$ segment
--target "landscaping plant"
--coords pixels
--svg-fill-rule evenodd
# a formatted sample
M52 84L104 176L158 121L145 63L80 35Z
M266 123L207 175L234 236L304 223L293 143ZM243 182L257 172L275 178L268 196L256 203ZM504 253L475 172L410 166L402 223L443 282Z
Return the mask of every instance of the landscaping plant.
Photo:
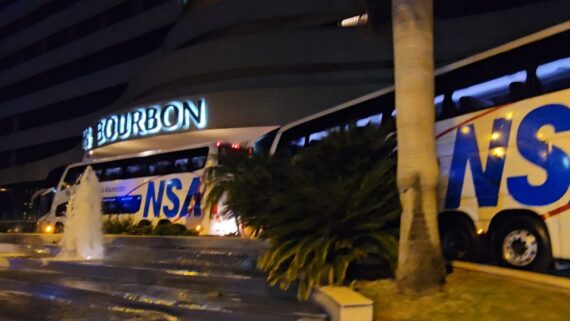
M133 234L136 227L132 218L122 219L117 218L119 217L113 217L109 216L103 223L103 229L105 234Z
M219 155L221 166L210 169L206 175L209 186L208 203L215 204L225 194L227 206L242 224L251 228L258 237L269 240L270 246L257 263L259 268L268 274L268 281L284 290L298 282L298 299L307 299L312 288L322 285L339 285L345 282L347 269L351 263L369 256L383 257L394 269L397 253L397 238L400 207L396 185L395 138L392 125L379 126L370 125L363 127L351 127L330 132L326 138L286 159L278 159L260 155L251 155L245 150L230 151Z
M146 235L169 236L195 236L199 234L196 231L187 229L184 225L176 223L171 223L166 220L160 222L153 227L150 222L143 224L143 221L136 224L132 218L122 219L115 217L109 217L103 222L104 234L111 234L134 235Z

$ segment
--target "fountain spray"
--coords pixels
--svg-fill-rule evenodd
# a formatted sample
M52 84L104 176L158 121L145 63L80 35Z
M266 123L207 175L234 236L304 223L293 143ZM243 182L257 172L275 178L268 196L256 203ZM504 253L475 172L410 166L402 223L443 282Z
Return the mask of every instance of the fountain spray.
M60 243L62 250L59 256L66 258L76 258L84 260L98 260L102 259L104 254L103 239L102 214L101 203L102 201L101 190L98 179L92 168L89 165L79 179L79 184L73 186L70 199L68 203L67 220L62 239Z

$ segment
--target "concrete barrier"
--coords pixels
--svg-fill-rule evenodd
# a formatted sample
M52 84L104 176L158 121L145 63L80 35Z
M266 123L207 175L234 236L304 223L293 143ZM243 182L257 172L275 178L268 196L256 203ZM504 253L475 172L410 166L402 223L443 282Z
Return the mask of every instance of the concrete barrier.
M171 248L220 249L240 251L260 252L264 250L268 247L267 243L260 240L254 240L235 237L216 237L202 236L198 237L162 236L142 236L120 235L105 235L105 245L118 246L148 247L165 248ZM0 233L0 243L5 244L14 244L36 246L58 244L61 239L62 235L60 234L18 233Z
M57 244L61 238L61 234L49 234L27 233L0 233L0 243L9 244L15 244L36 246L50 244Z
M330 321L373 321L373 301L347 287L340 287L326 286L314 290L311 297L312 301L318 305L326 311L330 318Z
M570 279L556 276L533 272L517 270L513 269L494 266L458 261L454 261L453 266L454 268L477 272L481 272L499 276L502 276L525 281L553 287L561 289L570 290Z
M7 243L0 243L0 253L19 253L29 251L30 246L21 244Z

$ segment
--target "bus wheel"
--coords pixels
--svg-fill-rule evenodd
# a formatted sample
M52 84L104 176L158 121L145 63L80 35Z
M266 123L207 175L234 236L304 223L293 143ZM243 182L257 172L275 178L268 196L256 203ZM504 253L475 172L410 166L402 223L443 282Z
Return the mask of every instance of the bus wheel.
M64 225L61 223L56 223L54 229L54 233L57 234L63 233L64 229Z
M446 260L452 260L475 261L478 256L479 249L478 239L473 225L465 219L459 216L455 218L446 218L440 222L440 236L443 254Z
M513 219L498 229L494 243L497 262L501 265L513 268L536 271L544 271L551 267L552 261L552 257L548 235L543 225L535 219L524 217L513 218Z

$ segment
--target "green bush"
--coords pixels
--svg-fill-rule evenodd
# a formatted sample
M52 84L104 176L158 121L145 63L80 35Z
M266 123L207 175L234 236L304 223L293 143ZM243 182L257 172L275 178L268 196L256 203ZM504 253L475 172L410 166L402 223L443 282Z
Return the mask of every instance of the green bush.
M119 217L113 217L109 216L103 223L104 233L107 234L131 234L136 227L132 218L122 219L117 218Z
M142 221L135 225L133 218L121 219L117 217L109 217L104 223L104 233L109 234L143 235L173 236L193 236L198 235L198 232L192 230L188 230L183 224L173 224L165 220L164 222L153 227L149 221L144 221L148 224L142 224Z
M269 283L286 290L293 282L299 282L298 299L307 299L313 287L326 284L344 284L347 269L350 263L372 255L385 258L394 268L397 254L397 238L400 207L396 183L395 137L392 124L379 128L375 126L355 127L330 133L328 137L317 144L301 151L290 159L272 159L239 151L219 156L223 166L210 169L206 175L209 186L208 202L213 205L226 193L227 205L243 224L251 227L256 235L270 241L270 249L259 259L258 266L267 273Z
M130 233L134 235L148 235L152 234L153 230L153 228L152 224L148 221L140 221L137 225L133 227Z
M167 224L159 224L154 228L153 233L154 235L165 236L184 236L197 235L198 233L194 231L188 230L184 225L176 223L175 224L169 223L165 223Z

